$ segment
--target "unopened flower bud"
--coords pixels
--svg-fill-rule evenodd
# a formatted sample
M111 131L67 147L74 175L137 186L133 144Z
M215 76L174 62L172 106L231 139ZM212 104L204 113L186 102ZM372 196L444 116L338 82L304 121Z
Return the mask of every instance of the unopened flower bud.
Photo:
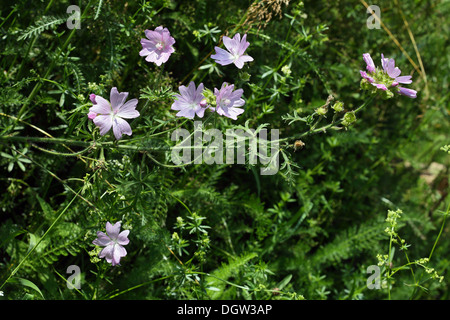
M88 117L91 121L92 120L97 116L97 114L91 111L88 113Z
M336 113L338 112L342 112L344 109L344 103L339 101L337 101L332 107L333 111L334 109Z
M323 116L327 113L328 109L326 106L322 106L316 109L316 113L321 116Z
M346 113L343 118L342 124L347 127L349 126L356 121L356 116L354 112L355 111L351 111Z
M240 72L239 75L240 75L240 79L243 81L249 81L251 76L248 72Z

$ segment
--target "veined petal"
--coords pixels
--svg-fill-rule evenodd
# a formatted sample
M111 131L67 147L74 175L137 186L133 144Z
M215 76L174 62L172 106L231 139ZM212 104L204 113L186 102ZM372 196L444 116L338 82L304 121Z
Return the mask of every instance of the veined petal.
M188 119L193 119L195 115L196 112L195 111L193 108L185 108L181 110L176 114L176 116L190 118Z
M245 62L250 62L254 60L253 58L247 55L245 55L238 57L234 62L234 63L239 69L243 69L242 68Z
M237 120L237 116L243 113L245 111L242 109L233 107L228 109L228 117L234 120Z
M416 98L417 96L417 91L415 90L402 87L398 87L399 90L398 93L406 96L410 98Z
M397 67L395 67L392 71L391 69L391 74L390 72L389 76L394 79L398 77L401 73L401 70Z
M110 96L110 100L112 109L115 110L121 107L124 103L125 102L128 95L128 92L125 92L119 93L116 87L114 87L111 89Z
M128 236L130 232L130 230L125 230L121 232L120 233L117 238L117 243L121 245L127 245L129 242Z
M130 119L138 117L141 114L136 110L137 102L138 104L138 99L131 99L124 104L120 107L117 113L117 116L122 117L120 118Z
M247 40L246 42L247 34L244 34L240 43L239 42L238 53L239 55L243 55L246 50L250 44Z
M112 118L110 114L106 114L108 115L97 115L93 120L94 124L99 127L100 131L100 135L104 135L111 129L112 125Z
M97 96L95 98L96 104L92 106L89 110L89 111L94 112L98 114L110 114L112 110L111 107L110 103L105 99L103 97Z
M117 244L116 246L115 244L112 254L112 262L111 260L112 266L119 265L120 263L120 259L128 254L125 248Z
M93 244L100 246L108 246L112 241L106 234L100 231L97 232L97 237L93 242Z
M230 38L226 36L225 35L222 39L224 45L229 52L233 52L236 48L236 45L235 40Z
M229 52L221 48L217 47L215 47L216 54L212 55L211 56L212 59L217 60L233 60L234 58L234 56ZM231 61L230 63L232 63Z
M117 222L113 225L109 222L106 223L106 231L108 235L111 239L117 239L118 236L120 231L121 224L120 220L119 222Z
M112 257L112 256L114 245L109 245L107 246L101 250L99 254L99 258L106 258L109 263L108 259L111 259Z
M367 80L371 83L373 83L375 81L372 77L368 76L366 72L365 71L361 71L360 69L360 73L363 78Z
M112 124L114 135L118 141L122 136L124 134L131 136L132 134L132 130L128 122L121 118L117 116L113 119ZM120 230L120 226L119 224L119 228Z
M382 67L385 72L387 72L387 69L389 60L388 58L384 58L384 56L385 55L381 54L381 58L382 56L381 61Z
M374 72L375 70L375 65L369 53L364 53L363 56L363 58L367 65L367 67L366 67L369 72Z
M412 83L412 76L410 75L406 75L408 76L400 76L395 78L395 80L399 83L405 84L409 84Z
M387 89L387 87L383 84L371 83L371 84L379 89L386 91Z
M206 110L206 108L202 108L202 107L196 111L197 116L201 118L203 118L205 110Z

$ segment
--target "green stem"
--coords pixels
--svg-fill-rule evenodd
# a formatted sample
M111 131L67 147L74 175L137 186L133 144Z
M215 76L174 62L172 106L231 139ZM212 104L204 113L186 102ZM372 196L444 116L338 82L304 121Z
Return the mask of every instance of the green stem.
M438 242L443 232L446 222L446 220L448 216L450 213L450 202L449 204L446 211L444 215L444 218L438 235L435 241L431 251L428 258L429 259L428 262L430 261ZM411 299L416 295L417 291L418 285L423 277L424 273L421 274L421 275L411 296Z
M300 139L306 136L314 134L321 132L325 132L328 129L336 125L340 124L343 120L343 118L336 120L334 120L330 123L319 128L315 129L313 127L309 130L297 136L293 136L285 138L278 140L278 142L282 142L295 139L296 140ZM359 107L352 112L356 113L360 111L370 103L374 98L374 96L372 96L367 100Z
M141 151L165 151L170 150L157 147L143 147L132 145L118 144L114 141L106 142L100 142L96 141L92 142L85 141L73 140L61 138L50 138L34 137L12 136L0 136L0 140L10 141L33 142L51 143L58 144L65 144L78 146L85 147L97 148L110 147L114 147L119 149L123 149Z

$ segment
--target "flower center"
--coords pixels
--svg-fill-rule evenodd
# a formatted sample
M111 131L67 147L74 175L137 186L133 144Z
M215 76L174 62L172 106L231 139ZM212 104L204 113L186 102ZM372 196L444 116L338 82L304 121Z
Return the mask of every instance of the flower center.
M221 101L223 105L228 106L231 102L229 99L225 98L226 99L222 99Z
M162 50L164 47L164 45L161 41L159 42L155 45L158 50Z

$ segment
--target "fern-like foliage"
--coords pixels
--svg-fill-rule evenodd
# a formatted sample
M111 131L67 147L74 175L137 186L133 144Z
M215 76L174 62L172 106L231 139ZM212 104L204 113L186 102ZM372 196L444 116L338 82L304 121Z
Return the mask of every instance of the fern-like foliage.
M246 263L258 255L255 253L249 253L236 258L229 260L228 264L224 264L209 275L205 280L207 288L206 288L209 295L213 300L220 299L224 293L224 290L227 284L226 281L231 277L237 274L240 268Z
M39 20L37 21L35 25L30 26L19 36L17 40L19 41L28 39L38 35L47 30L54 28L59 25L65 23L67 20L67 15L66 17L62 16L44 16Z
M380 240L386 239L386 235L384 231L385 227L385 224L378 221L371 220L363 223L358 226L352 226L340 233L329 243L320 248L314 255L312 258L312 265L316 266L321 265L328 265L332 263L338 263L343 260L361 253L362 251L375 248L379 246Z

